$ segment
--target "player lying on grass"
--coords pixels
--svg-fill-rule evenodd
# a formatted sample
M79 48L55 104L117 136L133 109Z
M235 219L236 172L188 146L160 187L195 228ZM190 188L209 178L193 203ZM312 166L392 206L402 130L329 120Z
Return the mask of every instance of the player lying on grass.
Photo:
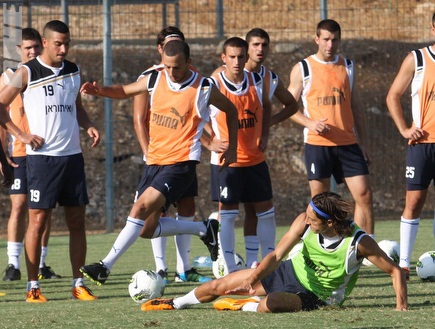
M353 205L332 192L324 192L313 197L305 212L297 217L274 251L267 255L257 268L237 271L222 278L205 283L183 296L175 299L153 299L141 305L143 311L181 309L191 305L213 301L222 295L243 295L256 296L245 299L221 298L213 304L217 310L238 310L260 312L293 312L314 310L326 305L341 305L350 294L355 285L362 260L366 258L376 266L391 276L396 296L396 310L408 310L405 272L381 250L376 242L357 226L350 217ZM291 259L283 261L291 250L301 239L303 243L302 251ZM261 300L258 296L267 296Z

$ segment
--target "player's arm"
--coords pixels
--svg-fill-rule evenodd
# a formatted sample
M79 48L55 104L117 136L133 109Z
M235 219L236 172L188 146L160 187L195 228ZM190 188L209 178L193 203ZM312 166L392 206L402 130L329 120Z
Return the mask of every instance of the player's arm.
M81 94L87 94L91 95L111 98L116 99L122 99L134 96L143 93L147 92L147 84L148 79L144 78L136 81L132 83L125 85L120 85L102 86L93 81L93 83L87 82L83 84L80 90Z
M269 137L270 130L271 112L271 103L268 94L267 89L264 85L264 80L263 82L263 91L262 95L263 109L262 133L259 145L259 149L263 152L265 152L267 148Z
M21 67L13 74L9 82L5 83L4 87L0 91L0 125L8 132L16 137L17 139L26 144L28 144L34 149L38 149L44 144L44 140L39 136L26 133L20 130L12 121L7 110L7 106L12 103L12 102L27 85L28 77L28 73L26 68Z
M222 166L224 168L228 166L228 165L237 161L237 145L238 125L238 121L237 110L234 104L226 97L220 92L214 84L211 84L211 92L208 105L212 105L226 114L226 122L228 129L228 137L229 135L228 147L223 153L221 157L221 161L225 161Z
M99 131L95 128L93 123L90 119L86 111L83 106L80 93L79 92L76 99L77 119L78 123L80 127L81 127L87 132L88 136L92 139L92 143L91 147L94 147L98 145L100 141L100 136Z
M253 288L255 284L265 277L270 274L279 266L281 262L288 254L292 249L300 240L306 228L306 213L304 212L299 215L294 221L290 227L289 231L285 234L277 245L274 251L271 252L263 259L255 270L240 286L225 292L227 294L247 294L251 295L255 294L255 290Z
M200 140L201 144L205 147L210 151L221 153L225 151L228 147L228 141L221 140L217 138L212 129L210 122L207 122L204 126L203 134L201 136Z
M272 126L287 119L293 115L298 112L298 104L293 96L285 87L282 81L278 77L278 83L274 93L274 96L283 104L283 108L277 113L271 116L270 126Z
M396 310L404 311L408 309L407 296L407 290L406 277L405 273L396 263L392 261L373 239L367 235L362 237L358 245L358 256L366 258L377 267L391 276L394 290L396 295Z
M4 179L0 182L1 186L7 187L11 186L11 185L13 181L13 174L8 162L5 152L4 152L1 140L0 141L0 174L2 174L3 178Z
M327 124L326 125L327 118L323 118L319 120L314 120L309 118L300 111L298 111L289 118L293 121L300 125L305 127L314 132L318 134L325 134L329 132L329 128ZM298 62L292 69L290 73L290 82L288 90L294 97L297 102L299 102L303 89L303 81L301 65Z
M147 127L147 116L149 108L149 97L148 93L144 93L134 96L133 101L133 122L135 131L142 151L145 158L146 158L148 151L149 139L149 135ZM138 80L145 79L143 77Z
M409 53L405 58L398 73L395 78L390 88L386 98L387 106L392 118L400 133L405 138L413 141L417 141L425 135L422 129L415 127L409 127L405 120L401 103L401 98L407 89L413 79L415 68L414 57L412 53Z

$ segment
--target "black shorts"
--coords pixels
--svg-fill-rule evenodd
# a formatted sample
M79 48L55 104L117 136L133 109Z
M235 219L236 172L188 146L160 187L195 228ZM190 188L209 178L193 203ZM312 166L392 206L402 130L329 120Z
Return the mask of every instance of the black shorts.
M220 171L221 167L216 165L211 165L211 193L212 201L218 201L224 204L234 204L250 202L259 202L271 200L273 197L270 175L267 163L264 161L261 163L253 166L243 167L228 167Z
M343 178L369 174L368 165L358 144L347 145L343 146L321 146L305 144L305 162L308 180L316 180L328 178L332 175L338 183L343 182Z
M174 204L181 198L187 196L189 189L194 190L194 186L196 177L196 169L197 161L188 161L171 165L165 165L161 166L155 165L149 165L145 164L142 176L137 188L135 201L150 186L162 193L166 199L166 203L163 209L164 212L169 208L170 204Z
M14 163L18 165L18 167L14 167L10 166L14 176L13 184L9 187L9 194L12 195L27 194L27 165L26 156L19 157L11 157L11 159Z
M405 173L407 189L408 191L415 190L425 190L429 187L431 180L435 179L435 143L424 143L422 144L409 145L407 150L406 163L406 169Z
M314 310L326 305L326 303L318 298L317 295L303 287L298 281L293 268L291 259L289 260L283 261L275 271L261 280L261 282L267 294L275 292L283 292L295 294L299 296L302 302L302 310L307 311Z
M89 203L86 186L86 181L84 167L84 160L82 154L80 153L75 155L63 156L27 155L28 198L28 204L30 209L46 209L55 208L57 203L61 206L82 206Z

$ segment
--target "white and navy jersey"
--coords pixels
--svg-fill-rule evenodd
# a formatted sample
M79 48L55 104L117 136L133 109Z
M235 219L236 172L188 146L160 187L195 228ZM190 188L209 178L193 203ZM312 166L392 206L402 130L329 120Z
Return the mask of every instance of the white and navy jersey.
M77 118L76 100L80 87L80 72L79 67L75 64L66 60L62 64L61 68L51 67L43 63L38 57L30 61L22 66L28 70L28 81L26 90L23 93L23 99L25 111L28 119L30 133L44 138L45 142L41 149L33 151L28 144L26 150L27 154L34 154L54 156L63 156L81 153L79 129Z

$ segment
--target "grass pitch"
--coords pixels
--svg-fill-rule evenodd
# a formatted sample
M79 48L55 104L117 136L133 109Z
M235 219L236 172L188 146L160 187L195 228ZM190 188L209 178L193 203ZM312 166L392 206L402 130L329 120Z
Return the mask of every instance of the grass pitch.
M53 236L50 240L47 264L64 277L60 279L41 281L43 294L50 300L46 303L37 305L25 303L26 268L23 255L21 260L22 280L13 282L0 282L0 328L102 328L106 329L115 328L205 328L209 329L240 328L380 328L434 328L433 313L435 309L435 283L423 282L415 275L415 264L418 258L423 252L434 249L434 240L432 234L432 220L422 220L414 250L410 282L408 288L410 310L406 312L394 311L395 301L394 293L389 276L374 267L362 267L357 285L352 294L343 307L291 314L261 314L246 312L219 312L214 310L211 304L201 304L186 310L154 312L142 312L139 306L129 297L127 288L131 275L141 268L154 269L154 264L150 242L142 239L138 240L117 263L105 285L98 287L90 282L86 283L100 299L94 302L82 302L70 299L70 292L72 279L69 261L67 236ZM97 261L105 256L118 234L89 234L88 239L88 250L87 263ZM399 220L395 221L380 221L376 223L376 240L399 240ZM172 283L166 286L165 297L180 296L194 288L198 284L186 283ZM173 238L168 238L167 256L170 278L173 278L175 267L175 252ZM192 237L191 256L207 255L207 250L198 238ZM237 252L244 256L244 246L241 229L236 230ZM5 240L0 240L0 266L6 266L7 261ZM278 226L277 237L280 238L288 228ZM200 272L212 276L211 268L199 268Z

